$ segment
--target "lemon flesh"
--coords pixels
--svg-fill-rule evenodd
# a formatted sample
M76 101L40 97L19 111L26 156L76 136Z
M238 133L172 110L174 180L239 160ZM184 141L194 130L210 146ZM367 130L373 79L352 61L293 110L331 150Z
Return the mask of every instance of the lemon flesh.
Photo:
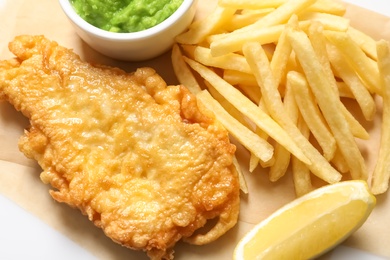
M375 197L371 194L365 181L345 181L335 184L325 186L295 200L281 208L266 219L254 227L237 245L234 252L234 259L309 259L319 255L327 251L343 241L361 226L369 216L376 203Z

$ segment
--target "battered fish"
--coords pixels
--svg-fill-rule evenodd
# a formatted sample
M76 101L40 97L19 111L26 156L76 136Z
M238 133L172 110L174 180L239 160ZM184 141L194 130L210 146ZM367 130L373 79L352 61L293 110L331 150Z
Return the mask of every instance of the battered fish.
M181 239L194 244L205 244L217 239L236 224L239 210L239 186L237 174L232 162L235 146L230 143L227 131L217 123L212 114L197 104L196 98L183 86L168 86L152 68L141 68L130 74L116 68L92 65L80 60L79 56L42 36L25 36L16 37L8 46L17 58L0 62L0 99L7 101L29 118L31 125L19 141L20 150L28 157L37 160L42 169L41 180L52 185L51 196L58 201L79 209L112 240L129 248L146 251L150 259L173 259L173 246ZM212 219L217 219L216 224L204 233L195 232Z

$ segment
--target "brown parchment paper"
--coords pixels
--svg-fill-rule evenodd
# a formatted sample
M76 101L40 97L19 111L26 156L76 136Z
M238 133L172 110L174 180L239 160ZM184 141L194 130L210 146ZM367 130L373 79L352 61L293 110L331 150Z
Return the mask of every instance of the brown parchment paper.
M13 201L77 243L101 259L147 259L145 255L119 246L106 237L101 230L95 227L79 211L53 201L48 192L50 187L39 180L40 168L34 161L25 158L18 150L17 142L29 122L8 103L2 102L0 106L0 193ZM57 1L51 0L32 1L28 0L8 0L4 6L0 6L0 59L12 58L7 46L14 36L22 34L42 34L64 46L71 48L85 60L90 62L116 66L131 72L140 66L152 66L170 84L177 84L171 65L169 52L151 61L133 63L113 60L103 56L89 48L76 34L61 9ZM278 208L295 198L291 178L288 174L276 183L269 183L266 172L259 168L252 173L248 173L248 152L238 145L237 156L245 172L249 188L249 195L242 195L241 209L239 222L231 231L215 242L205 246L192 246L180 242L176 247L175 259L231 259L234 247L238 241L252 226L265 218ZM343 244L390 258L390 196L389 192L377 197L377 206L364 225ZM351 18L351 24L378 39L382 38L390 40L390 18L382 16L349 4L346 17ZM363 124L372 136L369 141L359 142L370 172L374 167L378 149L380 129L381 106L378 101L378 112L375 120ZM196 19L203 17L214 8L216 1L199 0ZM326 259L329 253L321 258Z

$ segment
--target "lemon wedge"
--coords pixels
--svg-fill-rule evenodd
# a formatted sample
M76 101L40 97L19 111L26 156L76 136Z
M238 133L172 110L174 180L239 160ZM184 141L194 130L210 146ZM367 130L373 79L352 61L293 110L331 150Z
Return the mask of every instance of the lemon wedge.
M376 199L369 190L368 184L364 181L355 180L351 181L345 181L325 186L315 190L287 204L275 212L266 219L258 224L242 238L235 248L233 257L235 260L268 259L310 259L324 253L343 241L361 226L366 220L372 211L376 203Z

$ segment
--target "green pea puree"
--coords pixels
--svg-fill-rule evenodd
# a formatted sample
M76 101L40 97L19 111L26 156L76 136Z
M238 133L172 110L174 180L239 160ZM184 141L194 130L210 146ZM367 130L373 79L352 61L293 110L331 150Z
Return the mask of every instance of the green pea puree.
M183 0L70 0L77 13L87 22L97 27L107 31L122 33L141 31L152 27L162 22L174 13L178 8L182 4Z

